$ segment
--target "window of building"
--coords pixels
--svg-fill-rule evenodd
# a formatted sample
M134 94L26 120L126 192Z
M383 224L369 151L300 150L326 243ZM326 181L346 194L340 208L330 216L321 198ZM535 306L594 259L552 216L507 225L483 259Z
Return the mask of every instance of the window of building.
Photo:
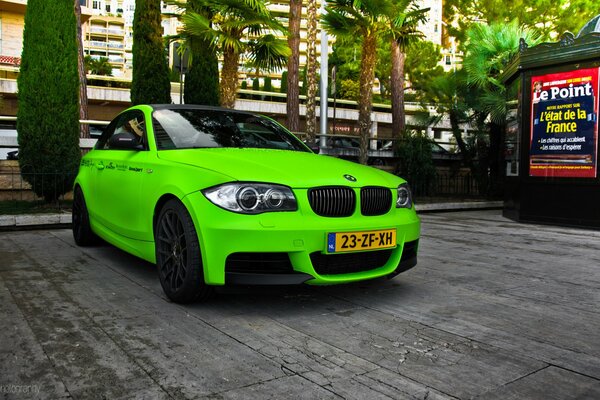
M445 58L445 65L451 65L451 59L450 55L446 55Z
M111 12L111 7L108 3L105 7L106 12L109 13Z
M101 8L101 1L97 0L93 0L92 3L92 8L96 10L100 10Z

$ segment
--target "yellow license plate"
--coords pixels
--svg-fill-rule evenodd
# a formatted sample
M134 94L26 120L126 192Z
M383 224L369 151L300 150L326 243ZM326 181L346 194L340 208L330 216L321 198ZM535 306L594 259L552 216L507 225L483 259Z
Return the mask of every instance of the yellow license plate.
M327 237L327 249L328 253L344 252L391 248L396 247L396 229L388 229L386 230L380 230L356 232L345 232L329 233Z

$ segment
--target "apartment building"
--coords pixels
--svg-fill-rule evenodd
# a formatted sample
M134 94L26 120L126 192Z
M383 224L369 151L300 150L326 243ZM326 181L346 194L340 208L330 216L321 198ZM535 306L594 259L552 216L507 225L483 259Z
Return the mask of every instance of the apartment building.
M113 76L123 76L127 75L126 60L127 62L127 53L131 51L127 48L125 39L126 33L123 17L93 15L87 23L82 25L82 28L84 53L96 59L101 58L106 58L113 67Z

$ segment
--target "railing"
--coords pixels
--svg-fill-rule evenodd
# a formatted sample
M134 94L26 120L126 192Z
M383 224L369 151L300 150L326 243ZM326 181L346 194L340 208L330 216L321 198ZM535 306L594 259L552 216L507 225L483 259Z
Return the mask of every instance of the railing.
M108 34L123 36L125 35L125 31L120 29L106 28L95 27L91 27L90 30L91 33L95 33Z
M90 40L87 44L92 47L103 48L111 48L122 49L124 48L124 44L116 42L112 42L100 41ZM93 56L92 56L92 58L98 58Z
M477 182L470 173L463 170L455 171L446 171L438 169L435 177L427 181L409 182L413 194L417 199L421 198L433 197L437 198L441 197L460 198L480 197L481 195Z

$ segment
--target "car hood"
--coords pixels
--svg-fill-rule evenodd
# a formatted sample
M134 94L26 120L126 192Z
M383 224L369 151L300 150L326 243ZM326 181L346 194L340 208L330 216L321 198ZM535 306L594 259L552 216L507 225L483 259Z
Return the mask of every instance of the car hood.
M359 164L331 157L304 152L280 150L261 149L215 148L213 149L190 149L159 151L157 156L161 159L211 170L228 176L239 181L247 181L275 183L286 185L295 188L308 188L317 186L340 185L358 187L367 186L382 186L394 188L404 181L400 178L386 172Z

